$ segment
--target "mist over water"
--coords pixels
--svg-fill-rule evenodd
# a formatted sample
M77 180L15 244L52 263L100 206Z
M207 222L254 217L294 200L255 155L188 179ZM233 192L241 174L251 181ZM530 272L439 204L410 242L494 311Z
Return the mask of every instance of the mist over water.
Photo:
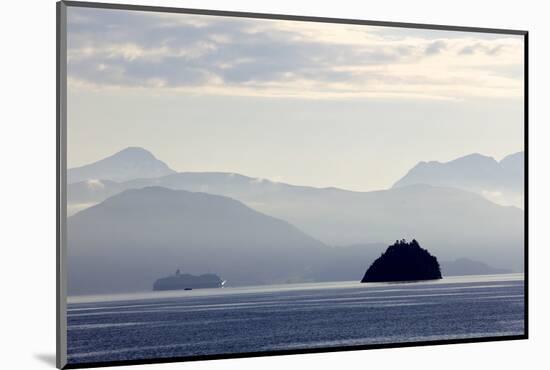
M112 361L280 350L465 338L524 334L524 282L521 274L445 278L439 281L417 283L375 284L363 284L352 282L302 284L168 292L149 292L121 295L73 297L69 299L68 314L68 355L70 363Z

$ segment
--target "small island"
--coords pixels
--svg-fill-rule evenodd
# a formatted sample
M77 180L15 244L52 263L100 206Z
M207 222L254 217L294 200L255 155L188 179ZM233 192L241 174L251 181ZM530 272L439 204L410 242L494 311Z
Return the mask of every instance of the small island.
M178 268L174 275L159 279L154 283L153 288L154 291L174 290L187 290L207 288L222 288L226 282L217 275L213 274L204 274L197 276L189 274L182 274Z
M361 282L386 282L409 281L434 280L442 278L439 264L436 257L431 255L427 250L422 248L417 241L413 239L410 243L403 239L388 247L386 251L377 259L371 265L366 272Z

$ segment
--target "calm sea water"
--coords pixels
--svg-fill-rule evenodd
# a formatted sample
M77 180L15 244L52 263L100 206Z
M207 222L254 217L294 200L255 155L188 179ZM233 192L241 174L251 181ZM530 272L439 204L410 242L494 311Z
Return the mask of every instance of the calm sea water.
M113 361L293 349L299 349L338 346L513 335L524 334L524 286L522 274L452 277L433 282L386 284L363 284L352 282L297 284L165 292L149 292L123 295L70 297L68 307L68 363Z

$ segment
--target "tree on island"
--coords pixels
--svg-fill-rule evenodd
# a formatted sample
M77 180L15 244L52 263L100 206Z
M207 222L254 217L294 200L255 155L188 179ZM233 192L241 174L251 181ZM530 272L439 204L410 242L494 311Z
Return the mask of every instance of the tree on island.
M377 259L371 265L366 272L361 282L387 282L428 280L441 279L442 277L439 264L436 257L431 255L427 250L422 248L414 238L409 244L404 238L389 246L385 252Z

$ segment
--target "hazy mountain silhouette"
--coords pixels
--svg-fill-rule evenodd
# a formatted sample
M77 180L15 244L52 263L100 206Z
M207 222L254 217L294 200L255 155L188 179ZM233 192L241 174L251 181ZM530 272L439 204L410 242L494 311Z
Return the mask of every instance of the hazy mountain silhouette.
M332 188L318 188L292 185L230 173L213 172L197 173L184 172L153 178L137 179L121 182L106 180L88 180L68 185L68 201L69 215L128 189L137 189L149 186L162 186L170 189L203 192L225 196L238 200L255 210L289 222L307 234L330 246L372 243L382 243L386 245L398 236L422 240L424 246L435 253L445 262L465 257L493 266L518 271L523 268L523 211L512 207L502 207L476 194L456 188L425 185L397 186L388 190L368 192L355 192ZM496 162L501 172L508 173L510 178L522 174L523 152L506 157L499 163L490 158L477 155L467 156L453 164L454 168L482 167L489 173ZM331 266L327 264L325 274L319 274L317 278L330 275ZM484 171L479 168L475 171L463 169L463 173L469 172L480 173ZM336 268L336 275L346 275L345 271ZM344 258L342 254L333 258Z
M366 243L388 243L395 239L395 235L422 240L424 245L445 261L465 257L484 262L495 267L519 270L523 267L523 211L517 208L500 206L474 193L454 188L420 185L393 188L388 190L368 192L354 192L331 188L322 189L284 184L228 173L178 173L160 178L136 180L114 185L121 188L139 188L151 185L190 191L201 191L231 197L256 210L287 221L306 233L328 245L348 245ZM86 187L81 184L72 184L69 188L69 204L72 200L72 185L84 192ZM114 187L106 184L104 192L109 195ZM85 202L92 198L86 198L81 194L79 201Z
M520 152L505 157L499 162L492 158L478 154L472 154L444 163L435 161L419 163L393 185L394 188L419 184L454 187L461 189L475 192L499 204L508 205L513 205L523 208L524 174L524 152Z
M482 262L476 261L466 258L460 258L453 261L441 261L441 269L443 276L451 276L474 275L499 274L511 273L512 271L508 269L495 268L487 264Z
M320 251L327 247L286 222L257 212L230 198L207 194L171 190L159 187L150 187L137 190L129 190L112 197L100 204L80 212L68 219L69 294L149 290L156 279L173 270L175 266L181 266L187 273L200 274L207 272L217 273L232 285L245 285L284 282L290 280L303 281L315 265Z
M312 271L310 276L315 281L359 281L363 275L366 267L379 256L385 250L386 245L382 243L373 243L369 244L356 244L347 246L329 247L320 253L320 257L317 262L316 266Z
M127 189L127 188L124 184L109 180L105 180L91 179L68 184L67 189L67 215L70 216L82 210L90 207L101 202L106 199Z
M90 180L103 180L124 181L139 178L151 178L163 176L174 173L165 163L155 158L153 154L143 148L135 147L129 147L108 157L93 163L79 167L68 169L67 176L67 182L72 183Z
M523 181L519 184L516 183L518 178L524 179L524 165L525 161L524 152L519 152L507 156L500 161L500 165L507 177L511 179L516 187L516 189L519 189L523 191L524 185Z

